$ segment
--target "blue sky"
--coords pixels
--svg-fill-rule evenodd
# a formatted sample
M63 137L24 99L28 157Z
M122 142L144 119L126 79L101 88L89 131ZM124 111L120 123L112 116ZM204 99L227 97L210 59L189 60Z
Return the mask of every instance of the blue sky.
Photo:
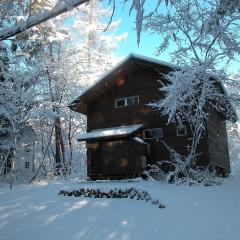
M120 34L124 32L128 32L128 38L122 43L121 43L117 49L116 54L120 56L126 56L130 53L137 53L143 55L160 59L166 61L170 61L170 58L167 53L163 54L162 55L157 57L154 55L155 49L161 41L161 37L157 35L153 35L149 33L142 33L141 36L141 41L139 46L138 48L137 42L137 38L135 28L135 13L133 12L129 18L129 4L125 6L123 10L123 6L120 2L122 1L116 1L116 8L113 20L116 20L121 19L121 23L116 33L116 34ZM156 1L152 1L152 3L147 5L146 4L147 10L152 9L156 6Z
M128 1L128 5L123 9L122 1L116 1L116 8L113 20L117 20L122 19L119 27L117 30L116 34L120 34L124 32L128 32L128 38L124 42L120 44L116 51L116 55L124 57L132 53L137 53L146 56L155 58L167 62L171 62L171 58L169 53L173 50L174 46L171 44L169 45L169 49L163 53L159 57L154 54L156 47L160 44L162 40L160 35L156 34L152 34L149 32L141 34L141 40L139 48L137 42L137 37L135 29L135 13L134 11L129 18L129 10L131 1ZM149 12L153 10L156 6L156 0L150 1L145 6L145 11ZM239 68L239 63L233 62L228 68L229 73L233 72L237 72ZM160 10L164 10L164 5L160 5Z
M168 50L163 53L159 56L154 55L157 46L159 46L162 41L161 35L156 34L152 34L149 32L141 32L141 41L139 47L137 44L137 37L135 29L135 14L134 10L129 17L129 12L131 1L127 1L126 5L123 9L123 4L120 3L124 0L116 0L116 5L115 12L113 17L113 21L122 20L116 32L116 36L126 32L128 33L128 37L124 42L120 43L116 51L117 56L121 57L125 57L131 53L135 53L154 58L167 62L171 62L171 57L169 53L173 51L174 45L170 43ZM158 1L155 0L150 1L144 6L145 13L154 10ZM228 73L237 73L239 69L239 62L232 62L228 69ZM103 1L104 7L109 8L110 6L108 5L109 1ZM159 10L164 11L165 6L160 4ZM72 21L69 18L66 23L71 25Z

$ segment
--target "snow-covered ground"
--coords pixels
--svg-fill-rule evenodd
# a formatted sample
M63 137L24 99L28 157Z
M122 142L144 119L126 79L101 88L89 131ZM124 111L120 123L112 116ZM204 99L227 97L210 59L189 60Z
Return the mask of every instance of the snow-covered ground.
M225 180L223 184L209 187L199 186L173 185L160 182L147 181L125 182L85 183L54 183L25 186L15 186L12 190L5 188L0 188L0 240L14 239L35 240L51 239L66 240L85 240L102 239L107 240L118 239L125 240L129 239L144 240L148 239L179 240L240 240L240 177L236 176ZM58 196L59 189L78 189L83 187L87 188L99 188L105 190L112 188L123 188L134 187L140 190L147 190L153 197L161 200L167 207L163 209L142 201L127 199L94 199Z

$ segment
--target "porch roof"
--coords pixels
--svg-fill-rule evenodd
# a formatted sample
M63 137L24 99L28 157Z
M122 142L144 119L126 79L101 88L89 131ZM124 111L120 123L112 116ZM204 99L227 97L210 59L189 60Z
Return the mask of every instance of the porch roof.
M143 124L137 124L135 125L121 126L117 127L101 129L94 130L83 134L81 134L76 137L78 141L83 141L87 140L100 139L118 137L122 137L127 136L133 133L139 129L143 127Z

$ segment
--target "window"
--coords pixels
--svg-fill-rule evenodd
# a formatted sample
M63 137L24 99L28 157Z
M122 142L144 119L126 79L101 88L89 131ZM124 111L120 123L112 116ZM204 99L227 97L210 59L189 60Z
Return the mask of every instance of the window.
M25 162L25 168L29 168L29 162Z
M145 132L145 139L151 139L162 138L163 136L162 128L155 128L153 129L145 129L144 134Z
M139 97L137 96L133 96L135 97L130 97L126 98L127 102L127 106L137 105L139 102Z
M125 99L116 99L115 103L115 107L124 107L125 105Z
M185 125L180 125L182 126L177 126L177 130L176 128L177 132L177 136L186 136L187 134L187 130Z
M116 108L121 107L131 106L139 104L139 96L132 96L130 97L120 98L115 100L115 106Z
M25 152L31 152L31 145L30 144L26 144L25 146L24 144L24 148Z

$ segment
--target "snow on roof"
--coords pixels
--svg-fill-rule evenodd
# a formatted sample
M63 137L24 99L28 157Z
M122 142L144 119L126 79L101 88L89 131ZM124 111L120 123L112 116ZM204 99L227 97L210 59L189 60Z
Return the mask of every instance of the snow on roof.
M101 81L107 76L111 74L123 64L128 61L129 61L129 59L133 58L149 62L154 63L160 65L166 66L174 69L178 67L175 65L164 61L160 61L160 60L133 53L132 53L127 56L127 57L122 60L116 65L107 71L99 78L98 79L93 85L89 87L84 91L81 93L76 97L70 101L67 105L68 106L70 106L78 99L83 95L90 89L99 82Z
M100 129L91 131L87 133L81 134L76 137L78 141L82 141L87 140L98 138L104 138L117 137L129 135L131 134L140 128L143 127L143 124L137 124L135 125L123 126L111 128Z
M147 143L142 139L138 137L134 137L133 139L138 142L144 144L149 144Z
M38 139L38 137L36 133L33 129L33 128L29 126L26 126L22 128L20 137L20 141L22 142L29 143L27 142L37 141Z
M138 59L143 60L154 63L172 68L178 68L178 66L168 62L163 61L153 58L145 56L138 54L132 53L127 57L130 58L131 56Z
M231 120L234 122L237 122L239 119L237 112L234 106L233 105L233 104L230 98L227 90L225 86L221 80L218 80L218 81L220 84L225 94L232 109L231 108L233 115Z

